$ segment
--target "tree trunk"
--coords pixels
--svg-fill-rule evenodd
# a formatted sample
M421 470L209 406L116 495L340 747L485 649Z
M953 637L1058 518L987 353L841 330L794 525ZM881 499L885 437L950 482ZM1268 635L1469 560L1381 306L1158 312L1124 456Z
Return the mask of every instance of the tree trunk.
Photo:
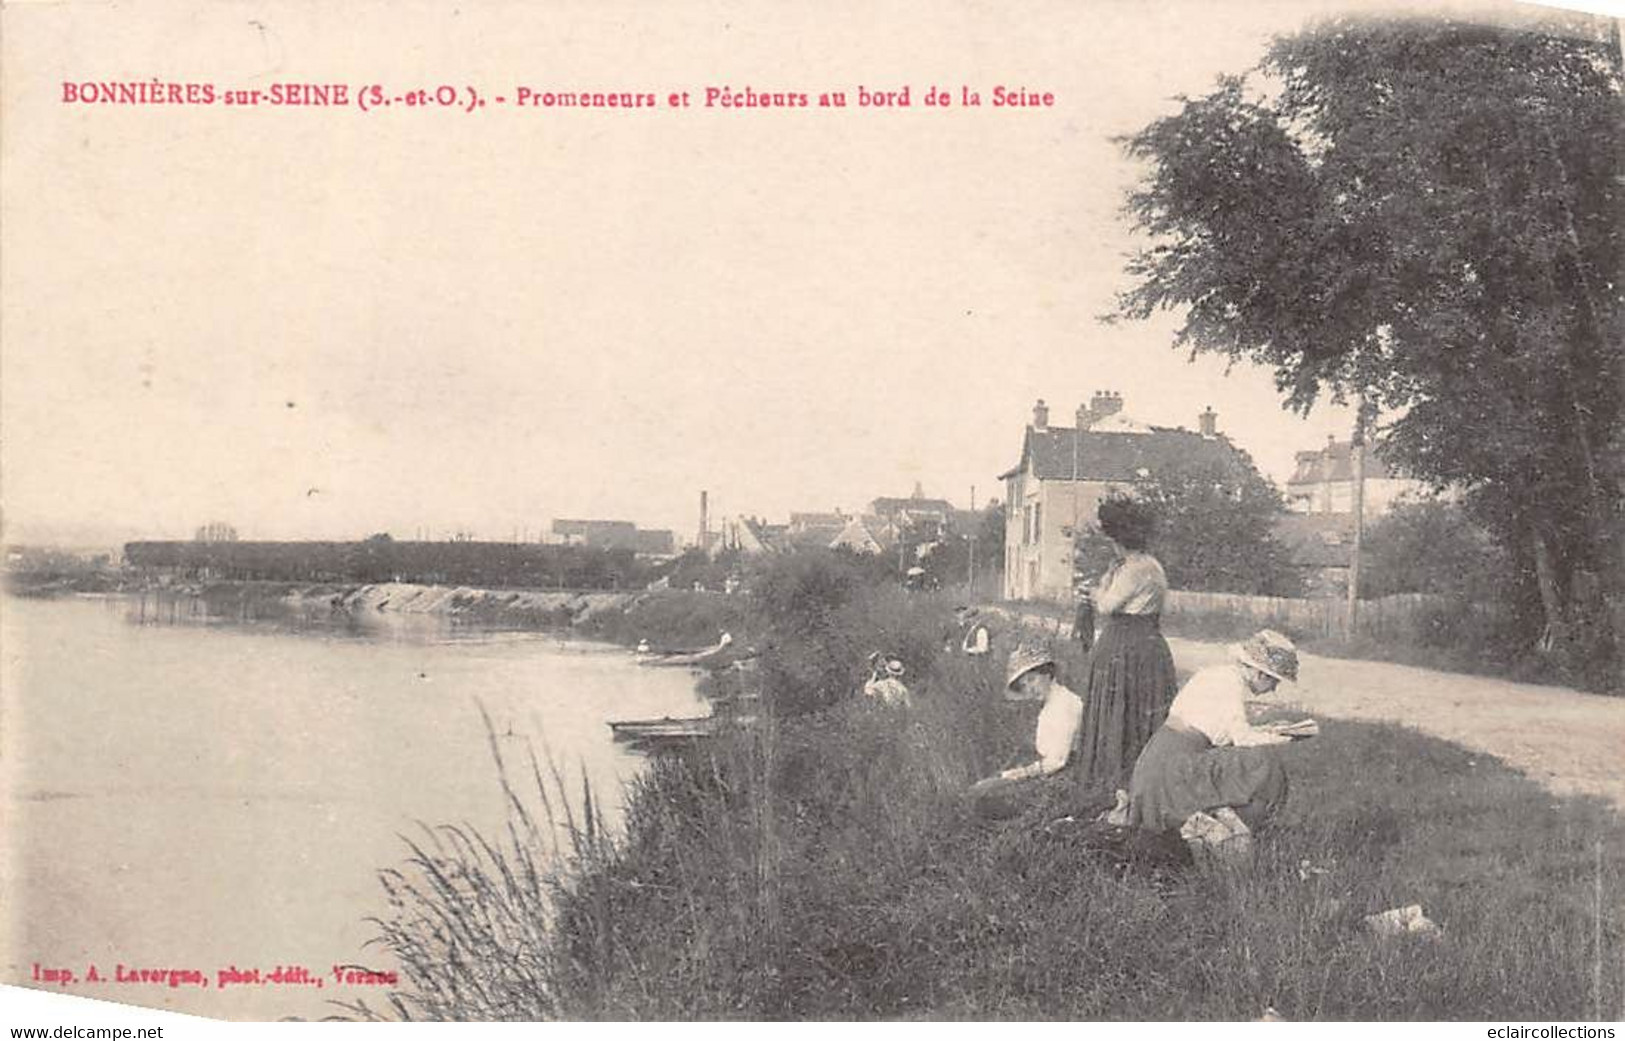
M1545 629L1539 642L1540 650L1548 652L1561 645L1565 634L1561 598L1551 557L1551 552L1544 536L1537 527L1531 526L1531 535L1537 578L1545 619Z
M1353 544L1351 549L1347 611L1348 639L1353 640L1359 632L1359 601L1361 588L1364 515L1365 445L1369 411L1366 399L1362 396L1359 407L1350 451L1353 470Z
M1610 596L1607 601L1613 638L1613 673L1611 680L1613 690L1617 693L1625 693L1625 595Z
M1579 399L1581 381L1596 380L1610 369L1602 360L1619 347L1608 342L1608 324L1600 307L1573 213L1573 185L1550 126L1542 126L1547 156L1557 172L1559 189L1554 196L1563 222L1563 232L1578 293L1579 310L1583 318L1570 341L1567 356L1570 370L1568 379L1569 413L1585 475L1586 504L1584 511L1590 538L1602 551L1601 555L1608 563L1602 571L1614 580L1614 593L1625 593L1625 544L1610 513L1620 491L1621 472L1616 458L1606 475L1601 475L1589 428L1591 410ZM1615 60L1620 61L1618 22L1610 26ZM1593 358L1583 345L1593 344L1597 353ZM1625 370L1617 376L1625 382Z

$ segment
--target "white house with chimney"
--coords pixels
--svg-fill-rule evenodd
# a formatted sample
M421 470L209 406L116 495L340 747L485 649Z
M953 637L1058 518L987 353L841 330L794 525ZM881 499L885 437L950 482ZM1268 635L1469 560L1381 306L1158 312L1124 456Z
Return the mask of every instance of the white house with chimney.
M1217 415L1210 407L1198 417L1198 430L1152 426L1126 414L1120 393L1097 390L1087 406L1079 405L1072 426L1051 426L1048 405L1040 398L1024 431L1019 462L1000 476L1006 488L1006 531L1003 592L1006 599L1065 600L1072 596L1075 537L1094 525L1099 502L1113 491L1129 491L1171 464L1209 460L1226 465L1247 465L1245 457L1217 432Z

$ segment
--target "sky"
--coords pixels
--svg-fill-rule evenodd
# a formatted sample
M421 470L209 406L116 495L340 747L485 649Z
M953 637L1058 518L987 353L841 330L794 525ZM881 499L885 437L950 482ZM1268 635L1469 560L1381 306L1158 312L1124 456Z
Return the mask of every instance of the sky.
M1351 5L1324 1L959 3L928 4L625 3L8 5L4 12L5 177L0 187L0 499L6 540L111 543L137 537L185 537L212 520L233 524L245 539L535 535L557 516L623 519L693 537L703 488L716 516L849 508L916 487L964 506L998 496L1038 397L1060 425L1096 390L1113 389L1141 422L1194 427L1202 408L1279 483L1291 474L1293 453L1348 434L1350 411L1324 403L1304 419L1283 412L1270 372L1172 350L1174 317L1103 326L1136 241L1120 211L1137 171L1114 141L1257 60L1269 38ZM260 87L286 82L475 87L483 97L571 89L651 92L654 110L258 108L64 105L61 83L138 79ZM850 93L849 108L770 111L702 107L704 88ZM991 108L993 86L1054 92L1052 108ZM912 92L909 108L857 108L857 86ZM931 86L978 89L984 106L925 107ZM669 93L687 90L692 107L667 107Z

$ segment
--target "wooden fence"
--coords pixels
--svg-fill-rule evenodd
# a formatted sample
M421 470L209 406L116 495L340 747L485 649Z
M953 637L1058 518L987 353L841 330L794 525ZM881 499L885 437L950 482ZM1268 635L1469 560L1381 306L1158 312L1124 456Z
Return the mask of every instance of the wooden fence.
M1347 638L1350 634L1348 604L1343 598L1301 599L1183 591L1169 591L1164 602L1164 617L1171 621L1215 620L1227 617L1246 620L1249 627L1288 630L1299 635ZM1415 632L1421 615L1430 609L1450 609L1456 601L1436 595L1413 593L1359 601L1357 634L1381 640L1400 639Z

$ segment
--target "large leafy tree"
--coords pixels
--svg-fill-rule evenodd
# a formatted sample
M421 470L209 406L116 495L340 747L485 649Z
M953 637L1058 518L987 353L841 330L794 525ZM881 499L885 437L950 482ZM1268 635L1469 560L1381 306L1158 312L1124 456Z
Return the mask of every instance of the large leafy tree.
M1431 498L1402 502L1367 529L1365 543L1366 592L1373 597L1404 593L1436 594L1470 602L1483 601L1492 597L1499 577L1506 569L1505 557L1488 532L1470 518L1458 503Z
M949 530L938 537L937 544L922 562L940 587L963 584L970 575L972 542L974 546L976 573L981 576L977 586L981 588L997 588L996 575L1002 571L1004 548L1004 508L1002 502L993 500L980 510L974 512L960 530Z
M1179 344L1271 366L1289 407L1306 413L1319 399L1358 400L1363 424L1383 415L1387 455L1419 477L1468 489L1468 504L1510 555L1514 604L1527 611L1529 639L1560 637L1586 609L1581 592L1599 579L1625 594L1620 423L1625 371L1621 345L1622 194L1621 65L1617 39L1594 22L1571 20L1500 26L1445 20L1343 20L1274 41L1260 65L1126 140L1127 151L1148 167L1127 208L1153 243L1130 262L1135 285L1120 299L1120 315L1142 318L1164 308L1183 313Z
M1290 550L1274 536L1274 524L1284 511L1280 494L1243 453L1229 462L1193 461L1163 466L1134 488L1133 497L1151 508L1157 522L1150 549L1162 565L1173 589L1258 595L1292 596L1301 593L1301 581L1291 563ZM1094 524L1080 535L1075 552L1076 578L1088 582L1098 577L1114 557L1109 542Z
M1138 497L1158 514L1155 549L1173 588L1264 595L1291 596L1301 593L1301 583L1291 564L1289 549L1274 536L1274 526L1284 509L1278 490L1246 459L1229 466L1194 463L1162 469L1137 491Z

